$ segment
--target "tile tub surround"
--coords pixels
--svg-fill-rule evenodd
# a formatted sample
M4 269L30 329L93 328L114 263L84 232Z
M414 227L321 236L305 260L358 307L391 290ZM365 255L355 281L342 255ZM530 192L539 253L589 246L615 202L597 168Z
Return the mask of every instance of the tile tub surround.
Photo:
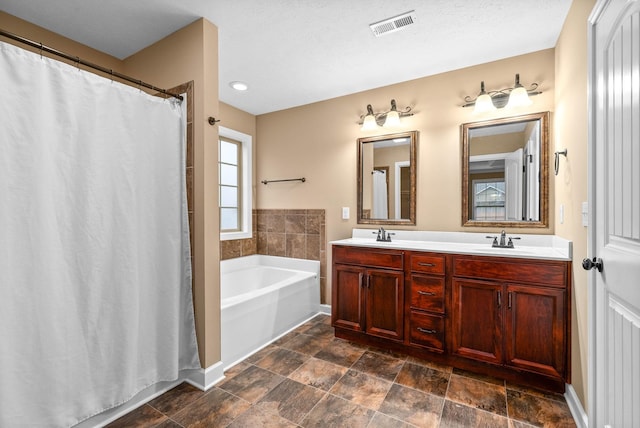
M108 425L114 427L248 427L272 426L283 427L424 427L576 427L563 395L537 391L496 379L459 370L404 355L361 346L334 337L329 316L319 315L238 364L225 373L226 378L208 391L203 392L188 384L182 384Z
M320 281L321 297L324 298L327 280L326 257L325 210L321 209L255 209L253 213L253 237L249 239L232 240L220 242L220 248L221 260L225 260L254 254L269 255L320 261L321 267Z

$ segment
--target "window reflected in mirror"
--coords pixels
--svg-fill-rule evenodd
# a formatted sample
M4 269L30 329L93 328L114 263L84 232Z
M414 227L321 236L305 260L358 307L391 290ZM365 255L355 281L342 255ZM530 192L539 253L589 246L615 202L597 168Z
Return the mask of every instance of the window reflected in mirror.
M358 139L358 224L398 224L415 225L415 149L417 138L417 131L408 132Z
M462 173L462 225L467 226L536 227L548 227L548 179L547 174L548 120L549 112L464 124L462 124Z

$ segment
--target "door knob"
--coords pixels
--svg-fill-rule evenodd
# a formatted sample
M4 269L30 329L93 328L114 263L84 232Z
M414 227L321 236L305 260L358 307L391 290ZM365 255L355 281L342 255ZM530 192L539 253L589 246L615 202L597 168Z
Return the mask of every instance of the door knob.
M587 258L583 259L582 264L583 269L587 270L591 270L595 267L598 271L598 272L602 272L603 267L603 263L602 259L594 257L592 258L594 259L589 259Z

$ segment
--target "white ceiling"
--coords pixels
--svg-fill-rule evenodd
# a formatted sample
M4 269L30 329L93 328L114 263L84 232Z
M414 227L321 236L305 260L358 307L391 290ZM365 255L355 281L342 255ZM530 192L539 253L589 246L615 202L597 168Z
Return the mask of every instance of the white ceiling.
M215 23L219 30L219 70L220 100L252 114L262 114L504 58L554 47L572 0L238 0L0 0L1 10L114 56L123 59L201 17ZM403 30L375 38L369 28L369 24L413 10L417 13L416 23ZM230 88L228 83L239 79L249 85L249 91L240 93Z

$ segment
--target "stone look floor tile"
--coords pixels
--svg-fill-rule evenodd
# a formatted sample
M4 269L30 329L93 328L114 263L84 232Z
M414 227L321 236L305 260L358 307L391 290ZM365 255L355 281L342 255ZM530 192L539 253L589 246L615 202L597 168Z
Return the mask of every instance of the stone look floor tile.
M223 380L218 383L220 383L231 378L245 370L252 365L245 360L240 362L227 370L224 373L225 378Z
M213 390L186 407L171 418L186 428L197 428L226 426L242 413L250 408L251 404L227 392L215 387Z
M321 338L305 334L301 334L282 344L282 347L301 353L312 356L326 347L331 340L327 337Z
M454 369L450 366L445 365L435 362L421 359L415 357L409 356L406 361L410 363L419 365L427 367L446 373L451 374Z
M344 428L488 427L495 428L576 427L562 395L529 389L499 380L397 353L361 345L333 337L329 315L318 315L272 344L226 371L224 380L208 392L203 392L185 382L112 423L107 427L176 428L210 427L251 428L257 427Z
M314 355L317 358L336 364L347 367L350 367L364 354L365 350L352 345L350 343L340 339L333 339L326 347Z
M352 367L353 369L361 371L374 376L382 378L389 381L393 381L401 369L405 361L393 357L376 353L367 350L362 356Z
M285 379L284 377L279 375L255 366L250 367L227 381L222 382L218 387L247 401L253 403L257 401Z
M531 395L537 396L543 398L561 402L566 402L564 395L560 393L550 392L544 391L523 386L507 382L506 386L508 390L512 390L517 391Z
M260 360L255 365L264 369L274 372L283 376L287 376L303 364L310 356L286 349L282 348L278 348Z
M327 391L347 372L347 368L340 366L315 358L312 358L307 361L295 371L289 375L290 379L297 381L303 384L311 386L322 390Z
M329 325L322 323L317 323L311 327L303 334L312 335L318 337L326 337L331 340L334 336L334 328Z
M508 428L508 419L505 417L453 402L449 400L445 400L444 406L440 423L440 428L470 427L503 428Z
M266 413L255 407L253 407L243 413L232 422L227 428L247 428L251 427L274 428L295 428L297 425L274 414Z
M168 420L167 416L152 407L147 405L143 405L107 425L108 428L127 428L133 426L143 428L149 428L154 427Z
M278 347L272 344L271 344L260 350L251 355L244 360L242 361L252 364L254 364L271 353L275 351Z
M507 401L509 414L510 418L537 426L546 427L576 427L567 404L560 402L513 390L507 390Z
M437 427L440 417L444 400L443 398L402 386L394 383L387 396L378 410L381 413L420 427Z
M155 428L183 428L183 427L174 421L170 419L167 419L167 420L160 424L154 427Z
M156 409L166 415L171 416L176 413L189 404L202 397L205 393L199 389L185 382L147 403L150 406Z
M350 370L331 388L330 393L337 395L352 402L373 410L377 410L392 386L391 382L362 373L355 370Z
M341 398L327 394L314 408L304 420L301 425L306 428L357 428L366 427L374 415L373 411L349 402Z
M292 422L299 423L325 395L325 392L290 379L286 379L277 386L258 402L255 406L265 412L275 414Z
M495 384L488 383L474 379L454 374L452 374L450 380L446 398L453 401L500 415L507 416L506 397L506 392L505 388Z
M378 412L377 412L372 419L370 423L366 428L413 428L414 426Z
M405 362L395 381L400 384L432 394L444 397L447 391L450 374L412 363Z
M481 374L479 374L460 369L453 368L452 373L457 375L482 381L486 383L489 383L500 386L505 387L505 382L506 381Z
M286 335L273 342L272 345L280 347L284 343L291 340L299 335L300 334L295 332L291 332Z

